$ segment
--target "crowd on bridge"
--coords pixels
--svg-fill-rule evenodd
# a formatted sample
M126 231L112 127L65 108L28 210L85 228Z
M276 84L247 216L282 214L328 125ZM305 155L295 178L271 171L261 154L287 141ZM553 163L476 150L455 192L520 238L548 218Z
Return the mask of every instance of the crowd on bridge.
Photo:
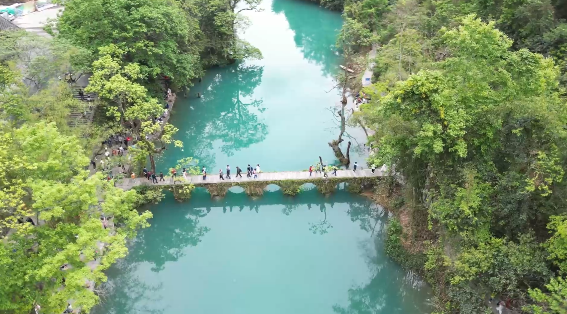
M335 165L325 165L318 162L315 166L311 165L308 170L309 176L313 176L313 173L323 175L323 177L328 177L331 172L335 177L339 168ZM157 173L150 171L145 167L143 169L143 174L145 178L155 184L159 184L161 182L166 182L166 175L162 172ZM255 168L249 164L246 168L246 177L250 179L257 179L261 172L260 164L257 164ZM232 180L230 165L227 165L225 169L219 169L218 174L218 178L221 180ZM187 180L189 175L193 174L196 175L199 171L192 170L191 173L186 168L182 168L182 175L183 179ZM243 178L243 169L236 165L236 174L233 179ZM177 171L174 167L169 170L169 176L174 183L177 176ZM203 180L207 180L208 174L207 169L203 166L200 170ZM356 161L353 165L353 171L355 172L360 168ZM374 164L370 167L372 173L375 173L376 167ZM130 178L135 179L136 175L132 173Z

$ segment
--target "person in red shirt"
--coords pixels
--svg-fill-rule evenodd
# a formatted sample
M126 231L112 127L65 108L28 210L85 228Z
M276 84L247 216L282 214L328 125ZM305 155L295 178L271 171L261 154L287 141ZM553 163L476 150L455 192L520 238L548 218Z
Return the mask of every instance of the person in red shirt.
M313 168L312 164L309 168L309 172L310 176L312 176Z
M172 180L174 183L176 176L176 169L172 168L171 169Z

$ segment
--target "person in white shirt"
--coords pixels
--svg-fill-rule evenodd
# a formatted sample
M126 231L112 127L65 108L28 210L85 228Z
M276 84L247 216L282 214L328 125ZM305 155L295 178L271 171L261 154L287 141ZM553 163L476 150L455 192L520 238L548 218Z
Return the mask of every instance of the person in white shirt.
M261 171L260 168L259 164L257 164L256 171L256 175L259 175L260 171Z

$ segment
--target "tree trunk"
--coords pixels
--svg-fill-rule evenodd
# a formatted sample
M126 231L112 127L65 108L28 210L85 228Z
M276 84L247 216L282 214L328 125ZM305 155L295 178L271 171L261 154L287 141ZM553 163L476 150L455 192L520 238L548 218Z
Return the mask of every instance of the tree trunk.
M339 145L342 141L334 140L327 144L332 148L334 153L336 157L340 162L340 163L348 168L350 163L349 153L350 147L350 141L347 150L347 154L346 158L345 156L339 146Z
M149 157L151 165L151 169L154 174L156 173L156 167L154 157L152 153L149 153Z

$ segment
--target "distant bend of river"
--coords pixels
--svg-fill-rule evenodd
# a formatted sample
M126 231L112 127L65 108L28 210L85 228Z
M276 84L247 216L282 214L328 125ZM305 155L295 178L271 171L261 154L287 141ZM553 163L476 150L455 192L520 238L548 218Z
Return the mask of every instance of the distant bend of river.
M404 271L386 256L383 250L387 213L366 198L346 192L340 183L336 193L325 197L308 185L295 197L284 196L276 186L270 186L262 197L252 200L236 186L224 198L215 200L203 189L197 189L189 201L179 203L169 194L160 204L149 207L154 215L150 227L141 231L131 246L128 256L109 269L105 295L101 304L92 311L96 314L123 314L144 313L167 314L189 313L196 314L340 314L371 313L398 314L429 313L429 289L412 274ZM168 169L181 158L193 156L213 175L230 164L232 169L260 164L263 171L286 171L306 169L321 157L326 164L336 160L327 143L338 136L339 127L333 114L340 100L333 78L340 64L340 57L335 48L335 40L342 23L340 14L322 9L309 1L289 0L264 0L261 12L247 12L251 24L242 37L262 51L263 59L209 70L200 83L196 82L188 98L178 100L174 108L171 121L179 130L175 138L184 141L183 149L170 147L158 163L158 168ZM347 139L353 142L352 161L365 165L364 134L360 129L347 128Z

